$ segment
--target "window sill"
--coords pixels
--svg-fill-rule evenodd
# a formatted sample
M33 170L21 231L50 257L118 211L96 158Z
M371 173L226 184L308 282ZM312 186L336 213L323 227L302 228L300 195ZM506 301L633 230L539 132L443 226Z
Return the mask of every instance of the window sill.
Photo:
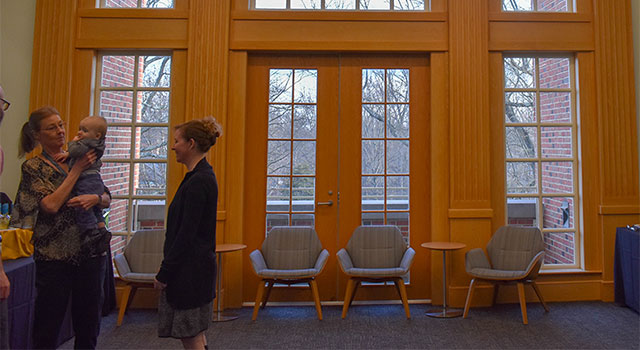
M603 270L591 270L577 269L571 268L569 269L554 269L542 270L538 273L541 275L576 275L576 274L580 275L597 274L601 274Z

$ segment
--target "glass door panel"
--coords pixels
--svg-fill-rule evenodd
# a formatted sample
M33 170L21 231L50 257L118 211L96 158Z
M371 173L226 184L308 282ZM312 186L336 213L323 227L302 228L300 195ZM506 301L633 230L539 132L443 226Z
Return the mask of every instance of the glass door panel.
M259 249L269 229L278 225L313 226L331 257L318 281L322 300L343 300L347 279L340 270L335 257L336 252L345 246L357 226L389 224L398 226L409 244L417 250L419 244L429 240L429 205L428 58L419 56L331 55L253 55L249 57L246 131L247 151L245 170L245 238L250 250ZM412 280L406 279L409 297L415 299L428 298L430 289L426 254L418 254L411 272ZM372 285L359 289L357 299L397 300L396 289ZM309 291L305 288L280 290L275 287L269 300L310 301ZM256 279L247 260L245 271L244 300L254 300Z

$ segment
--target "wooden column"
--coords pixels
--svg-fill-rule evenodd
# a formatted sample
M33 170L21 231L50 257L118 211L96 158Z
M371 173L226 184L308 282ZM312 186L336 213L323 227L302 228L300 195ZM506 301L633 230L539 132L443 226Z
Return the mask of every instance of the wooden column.
M57 108L68 124L70 110L73 54L77 6L77 1L39 0L36 5L36 11L31 81L31 88L29 106L30 111L45 105L51 105Z
M492 212L491 208L489 103L488 24L487 1L450 0L449 5L449 45L450 139L450 207L448 214L450 221L450 241L465 242L469 248L483 247L491 236L491 224ZM464 251L457 251L451 255L449 284L459 292L466 290L468 278L464 268ZM465 301L456 294L449 299L454 306L460 306Z
M192 0L190 4L189 15L189 37L187 67L187 80L185 120L198 119L212 114L222 125L223 133L217 144L213 147L209 158L216 173L219 185L217 243L242 243L242 237L231 236L226 226L228 194L234 192L229 190L226 173L227 147L230 140L225 133L226 128L229 124L227 116L227 102L229 57L229 33L230 1ZM241 305L241 280L237 276L241 275L242 252L225 254L223 261L223 284L222 302L225 307Z
M596 83L598 94L597 102L600 157L600 180L601 194L599 212L601 220L603 243L603 256L602 300L613 300L612 282L613 278L613 259L616 227L640 221L640 203L639 188L637 136L635 108L635 90L633 76L633 60L631 28L631 1L615 0L617 1L594 1L595 17L594 15L596 51L595 57Z

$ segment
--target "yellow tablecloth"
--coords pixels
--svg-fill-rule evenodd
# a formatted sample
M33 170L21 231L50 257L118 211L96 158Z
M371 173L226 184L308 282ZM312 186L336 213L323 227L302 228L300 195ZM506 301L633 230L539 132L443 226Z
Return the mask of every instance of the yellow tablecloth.
M35 250L31 240L33 232L31 230L15 228L6 229L0 230L0 235L2 235L2 261L6 260L17 259L17 258L31 256Z

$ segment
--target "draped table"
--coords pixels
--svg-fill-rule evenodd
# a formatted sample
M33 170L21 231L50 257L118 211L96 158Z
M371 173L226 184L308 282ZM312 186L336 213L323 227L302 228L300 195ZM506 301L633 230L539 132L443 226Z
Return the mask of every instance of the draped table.
M614 261L614 293L616 302L626 305L637 312L640 312L640 231L633 231L627 228L619 227L616 231L616 235Z
M32 348L32 340L33 322L36 292L35 287L35 263L32 256L34 249L31 241L32 231L18 228L0 230L2 237L2 254L3 266L11 284L10 296L7 300L7 314L0 317L7 317L9 329L9 344L11 349L27 349ZM103 307L103 317L115 308L115 284L111 259L108 260L105 276L104 289L105 297ZM71 304L70 302L59 334L58 345L62 344L74 336L70 310Z

